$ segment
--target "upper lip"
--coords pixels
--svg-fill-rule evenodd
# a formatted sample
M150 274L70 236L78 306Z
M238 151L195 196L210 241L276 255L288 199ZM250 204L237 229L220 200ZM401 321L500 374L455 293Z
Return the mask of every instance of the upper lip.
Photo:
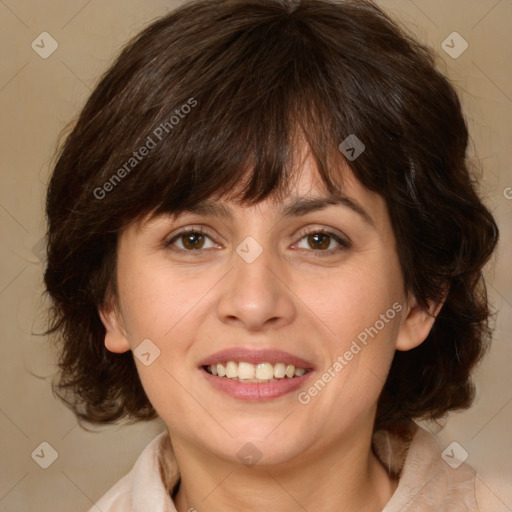
M281 362L282 363L293 364L296 368L313 369L313 364L309 361L281 350L273 349L254 349L238 347L221 350L204 358L199 364L200 367L231 361L240 362L246 362L256 364L263 362L268 362L273 364Z

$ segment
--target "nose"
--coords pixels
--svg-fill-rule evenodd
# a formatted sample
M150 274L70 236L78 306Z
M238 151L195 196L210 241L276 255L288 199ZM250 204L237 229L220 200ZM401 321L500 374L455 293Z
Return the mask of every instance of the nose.
M266 249L253 261L249 258L245 259L237 253L233 253L233 267L223 281L217 311L221 322L244 328L248 331L257 331L280 328L292 322L296 314L296 309L293 292L289 287L290 280L285 268L278 260L277 256L271 250Z

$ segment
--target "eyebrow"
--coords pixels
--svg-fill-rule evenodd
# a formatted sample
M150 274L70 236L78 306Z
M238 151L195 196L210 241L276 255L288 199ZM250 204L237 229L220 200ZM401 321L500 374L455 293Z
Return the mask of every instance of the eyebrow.
M281 218L303 216L315 211L322 210L330 206L343 206L358 214L365 223L375 228L375 224L372 218L364 208L355 200L344 195L337 195L326 197L300 197L296 198L288 204L284 205L281 211ZM181 211L205 215L227 219L231 219L233 214L230 208L223 203L206 200L185 209Z

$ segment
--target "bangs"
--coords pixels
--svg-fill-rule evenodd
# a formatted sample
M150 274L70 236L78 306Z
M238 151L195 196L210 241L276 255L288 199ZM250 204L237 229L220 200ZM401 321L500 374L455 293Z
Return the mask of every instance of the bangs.
M108 200L91 206L90 188L85 209L98 211L108 203L123 211L123 225L149 215L176 214L214 196L236 200L249 204L258 202L273 194L277 197L285 193L297 177L298 157L308 151L329 194L339 192L344 164L348 164L362 184L372 190L382 190L389 169L408 169L408 160L397 143L400 111L396 99L400 92L395 70L389 70L389 60L400 61L399 49L386 47L388 63L377 57L365 40L389 37L381 27L376 32L369 23L361 34L361 25L345 14L337 20L338 26L328 33L332 12L322 13L322 5L304 4L289 12L283 3L233 3L229 22L206 4L185 6L180 12L181 19L188 14L194 22L185 27L173 22L173 14L149 27L121 56L90 99L91 111L98 112L99 100L105 105L95 121L100 127L82 135L100 172L91 180L102 195L107 182ZM354 134L367 148L356 160L348 162L337 146ZM99 157L97 138L100 133L109 133L108 153ZM365 16L356 4L345 9L355 16ZM123 82L122 91L111 92ZM118 80L114 83L108 83L113 75ZM406 67L404 75L414 71ZM382 158L384 143L386 159Z
M342 127L333 100L327 93L332 87L327 76L323 77L318 56L307 50L301 39L275 22L263 35L241 33L222 48L210 47L211 59L203 53L201 59L188 66L187 73L172 91L172 105L160 111L160 118L152 123L156 127L149 135L157 144L131 175L128 190L134 194L126 203L138 206L140 217L152 211L155 216L163 213L176 214L213 196L240 201L247 204L256 203L273 194L280 196L293 184L305 152L310 154L328 191L334 193L341 179L340 170L344 159L337 146L352 130ZM189 112L174 127L166 126L170 133L157 129L165 123L157 121L172 118L174 113L183 109ZM320 87L310 84L310 77L313 72ZM202 60L211 60L208 67ZM195 105L189 111L186 105Z
M269 92L260 104L247 105L246 97L241 90L232 98L233 108L226 112L212 109L208 118L211 122L198 121L194 127L192 119L183 121L191 125L184 127L178 151L173 140L162 145L161 163L156 155L154 166L148 170L152 183L141 183L139 190L146 202L144 210L152 209L152 217L161 214L177 214L207 199L214 198L250 205L261 201L270 196L276 201L281 201L298 178L305 159L311 157L328 192L335 194L342 181L341 171L343 158L338 150L333 130L324 128L332 121L325 115L323 121L314 120L313 115L305 109L312 108L317 119L320 110L310 104L298 106L297 98L291 98L282 87ZM156 192L152 197L147 191L148 187Z
M77 174L61 211L77 211L96 222L95 232L115 233L144 218L164 214L176 215L208 199L234 200L250 205L270 196L279 201L297 179L304 155L309 152L328 194L335 196L342 192L344 170L348 167L363 186L382 195L387 202L400 202L414 208L419 175L444 173L453 156L445 157L443 150L460 144L445 133L439 143L425 138L424 126L443 126L443 113L423 84L437 84L451 96L450 89L432 67L428 52L416 44L415 59L411 59L413 41L396 35L396 30L383 13L372 6L370 18L366 2L347 2L339 12L323 2L304 2L293 6L283 1L240 2L226 1L221 10L217 2L193 2L151 25L125 49L91 95L57 165L56 175L72 167ZM339 148L354 137L363 149L353 159ZM413 80L416 73L424 74L424 80Z

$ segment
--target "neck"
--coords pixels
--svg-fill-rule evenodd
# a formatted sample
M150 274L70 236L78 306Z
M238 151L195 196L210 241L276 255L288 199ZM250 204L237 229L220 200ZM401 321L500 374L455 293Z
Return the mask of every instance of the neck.
M174 450L181 476L181 484L175 499L175 505L178 512L202 511L217 512L236 509L252 512L263 510L285 512L300 510L314 510L318 512L380 512L391 497L397 485L397 481L393 480L371 450L371 432L366 436L357 435L357 439L349 439L334 446L330 445L323 448L311 449L300 458L273 465L256 465L248 467L240 463L230 462L198 449L182 439L172 436Z

